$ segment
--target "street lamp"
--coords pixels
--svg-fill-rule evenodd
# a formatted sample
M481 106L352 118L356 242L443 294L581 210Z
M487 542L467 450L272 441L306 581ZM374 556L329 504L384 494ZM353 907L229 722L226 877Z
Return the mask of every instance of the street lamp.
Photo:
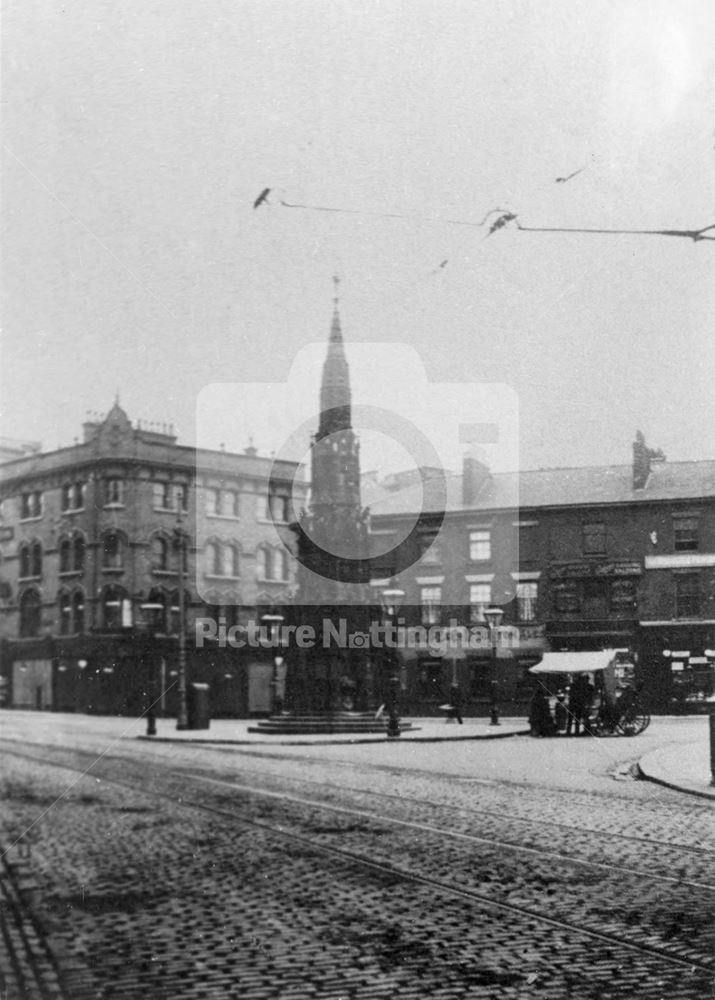
M273 657L273 669L270 687L271 687L271 715L281 714L283 709L283 702L278 693L279 685L279 670L284 661L283 655L278 654ZM265 614L261 616L261 621L271 628L271 644L274 645L277 636L279 640L279 649L280 647L280 636L279 629L284 620L284 616L279 614Z
M392 648L391 653L391 675L389 679L388 716L388 722L387 733L388 737L396 738L400 736L400 731L398 711L398 699L399 681L397 652ZM397 615L400 606L405 595L404 591L396 588L388 588L382 591L383 611L392 624Z
M185 730L189 728L188 717L186 680L186 633L185 624L186 614L184 580L186 567L187 535L183 528L183 513L181 507L181 499L178 503L177 525L174 530L174 540L178 561L178 610L179 614L178 655L178 681L177 685L178 695L177 730Z
M146 712L147 724L146 736L153 736L157 734L156 724L155 701L155 668L152 660L150 670L148 688L148 707ZM149 631L152 636L158 631L160 623L159 615L164 611L164 605L158 602L146 602L139 605L146 618Z
M491 657L490 688L490 726L500 725L499 716L499 710L497 702L497 680L496 671L498 630L503 618L503 609L498 607L491 607L484 610L484 618L487 623L490 635Z

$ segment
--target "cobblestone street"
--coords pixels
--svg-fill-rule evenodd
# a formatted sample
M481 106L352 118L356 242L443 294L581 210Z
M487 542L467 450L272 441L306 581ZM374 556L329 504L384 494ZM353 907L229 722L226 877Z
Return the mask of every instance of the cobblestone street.
M225 748L112 739L118 721L79 718L42 720L30 713L5 714L2 740L3 958L6 998L253 998L322 997L339 1000L387 997L692 998L712 995L715 912L712 803L632 779L626 765L647 747L690 737L695 729L681 720L654 722L649 743L632 740L536 741L520 737L480 744ZM13 957L24 952L15 937L20 916L13 898L29 912L22 927L33 960L20 969Z

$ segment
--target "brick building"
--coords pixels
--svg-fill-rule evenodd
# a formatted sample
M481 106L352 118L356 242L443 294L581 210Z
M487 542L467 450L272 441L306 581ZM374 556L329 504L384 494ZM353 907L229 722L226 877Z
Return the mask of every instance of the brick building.
M5 702L13 706L137 714L144 709L150 683L170 689L160 705L169 715L176 712L175 684L180 617L177 524L186 537L185 626L189 636L196 617L210 615L231 625L260 616L262 611L289 600L295 583L295 561L277 531L276 522L287 521L291 488L298 504L306 492L293 464L260 457L252 447L239 454L182 447L170 427L133 425L117 401L106 416L86 420L82 442L50 453L32 451L0 465L2 501L0 528L0 629ZM243 715L269 708L270 664L260 649L245 652L188 643L188 678L210 682L212 710L218 714Z
M466 458L462 475L446 477L447 505L434 499L443 490L436 472L423 488L413 474L365 484L364 496L372 511L373 551L389 548L390 536L404 536L416 525L407 542L411 564L396 580L405 593L405 623L484 625L484 609L491 604L502 605L505 613L497 651L500 699L523 706L530 688L526 670L546 650L622 649L631 653L654 710L694 707L713 692L715 649L715 461L667 462L661 453L648 448L640 432L633 445L633 465L528 471L493 475L480 460ZM410 648L403 653L403 700L414 714L433 711L457 679L476 709L488 702L493 651L486 642L482 648L441 654L433 649ZM374 555L373 584L377 591L394 577L394 562Z

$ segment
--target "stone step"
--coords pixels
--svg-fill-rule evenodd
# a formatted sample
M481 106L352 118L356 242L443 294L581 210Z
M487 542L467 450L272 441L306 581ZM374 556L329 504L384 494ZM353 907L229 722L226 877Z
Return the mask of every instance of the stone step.
M247 728L249 733L278 734L347 734L362 733L385 734L387 729L387 717L376 718L372 713L337 713L333 715L314 715L292 716L288 715L272 716ZM401 730L411 729L411 723L400 721Z

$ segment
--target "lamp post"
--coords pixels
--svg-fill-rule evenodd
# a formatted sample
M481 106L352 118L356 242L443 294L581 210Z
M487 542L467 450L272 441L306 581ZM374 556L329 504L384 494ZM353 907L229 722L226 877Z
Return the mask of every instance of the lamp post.
M487 622L490 635L491 657L490 684L490 726L500 726L497 696L497 678L496 674L498 630L503 618L503 609L498 607L491 607L484 610L484 617Z
M186 562L186 548L187 536L183 528L183 516L180 499L178 505L177 524L174 530L174 539L178 562L178 604L179 614L178 655L178 680L177 687L178 695L177 730L188 730L188 715L186 677L186 636L185 621L186 615L184 581Z
M715 706L711 706L709 713L709 734L710 752L711 786L715 786ZM704 654L708 661L709 666L712 667L715 662L715 650L709 648L704 650Z
M148 707L146 713L147 725L146 736L153 736L157 734L156 724L155 701L156 688L155 681L155 670L153 660L151 660L150 673L148 681ZM158 602L146 602L141 604L140 608L147 619L147 623L150 635L154 638L155 634L158 630L159 616L164 610L164 605Z
M273 656L273 670L270 684L271 692L271 715L281 714L283 709L282 698L278 695L279 683L279 670L284 661L283 656L279 654ZM260 620L271 628L271 639L272 647L275 643L276 637L278 636L280 649L280 636L279 629L284 620L284 616L279 614L264 614Z
M387 736L393 738L399 737L401 732L399 723L398 706L399 677L397 652L392 648L390 653L391 665L391 673L388 684L388 719ZM405 595L403 591L397 588L386 588L382 593L383 609L386 617L392 624L397 617L398 610Z

